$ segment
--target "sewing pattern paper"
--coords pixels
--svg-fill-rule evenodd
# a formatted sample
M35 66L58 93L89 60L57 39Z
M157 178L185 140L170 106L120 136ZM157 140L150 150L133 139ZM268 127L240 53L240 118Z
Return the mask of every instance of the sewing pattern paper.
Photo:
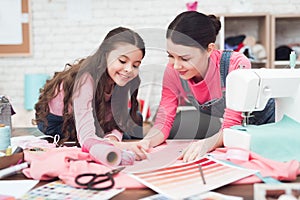
M167 140L164 144L159 146L152 149L148 155L148 159L147 159L140 161L135 161L134 165L125 167L124 172L129 173L143 172L153 170L164 167L166 167L172 164L176 163L176 162L181 154L181 152L193 141L189 140Z
M255 173L256 171L238 167L221 162L214 159L210 157L205 157L193 162L174 165L169 167L161 168L156 170L145 172L132 174L132 178L133 177L140 181L145 185L157 192L169 198L174 199L181 199L212 190L243 178L251 175ZM201 166L205 181L202 179L201 174L199 170L199 165Z

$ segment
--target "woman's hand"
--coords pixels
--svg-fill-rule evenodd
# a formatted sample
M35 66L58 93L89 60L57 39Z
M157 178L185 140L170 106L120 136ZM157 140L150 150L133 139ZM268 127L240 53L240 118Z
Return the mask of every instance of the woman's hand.
M204 155L207 153L207 149L204 148L204 140L198 140L200 141L195 141L188 145L190 146L186 147L179 158L179 159L183 159L184 162L189 162L194 160Z
M206 153L211 151L218 147L222 146L223 142L222 135L222 130L214 135L208 138L199 140L193 142L183 151L181 157L180 155L179 159L183 159L184 162L189 162L194 160L205 155Z

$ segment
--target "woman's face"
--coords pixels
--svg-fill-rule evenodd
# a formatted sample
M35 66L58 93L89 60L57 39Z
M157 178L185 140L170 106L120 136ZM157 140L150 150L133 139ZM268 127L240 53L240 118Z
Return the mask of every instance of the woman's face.
M107 57L107 65L108 73L111 78L117 85L122 86L126 85L127 83L136 77L139 73L139 67L141 63L143 56L143 55L142 51L135 46L130 44L125 43L119 44L118 47L110 52Z
M184 80L192 79L196 82L202 81L207 71L208 65L208 60L210 53L207 51L203 51L198 48L189 46L178 45L178 44L173 43L171 39L167 39L167 51L169 59L169 63L173 68L179 72L181 78L186 79Z

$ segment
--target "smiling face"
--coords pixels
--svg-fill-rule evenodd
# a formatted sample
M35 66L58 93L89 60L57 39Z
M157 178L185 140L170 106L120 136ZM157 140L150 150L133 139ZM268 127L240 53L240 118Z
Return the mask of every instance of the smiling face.
M184 80L192 79L196 82L202 81L207 71L208 65L208 61L211 50L210 47L208 51L204 51L198 48L189 46L180 45L173 43L171 39L167 39L167 51L169 59L169 63L173 68L179 72L181 78L186 79Z
M108 55L107 58L107 62L108 66L107 67L108 73L111 78L117 85L122 86L126 85L127 83L136 77L139 73L139 67L141 63L143 56L143 55L142 51L135 46L130 44L125 43L121 43L123 44L118 45L116 49L112 50Z

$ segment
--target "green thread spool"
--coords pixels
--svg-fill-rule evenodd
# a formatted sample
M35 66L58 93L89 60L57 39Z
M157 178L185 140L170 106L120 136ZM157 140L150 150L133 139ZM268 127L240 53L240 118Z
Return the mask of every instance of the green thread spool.
M290 68L294 69L296 65L296 56L295 51L292 51L290 54Z

